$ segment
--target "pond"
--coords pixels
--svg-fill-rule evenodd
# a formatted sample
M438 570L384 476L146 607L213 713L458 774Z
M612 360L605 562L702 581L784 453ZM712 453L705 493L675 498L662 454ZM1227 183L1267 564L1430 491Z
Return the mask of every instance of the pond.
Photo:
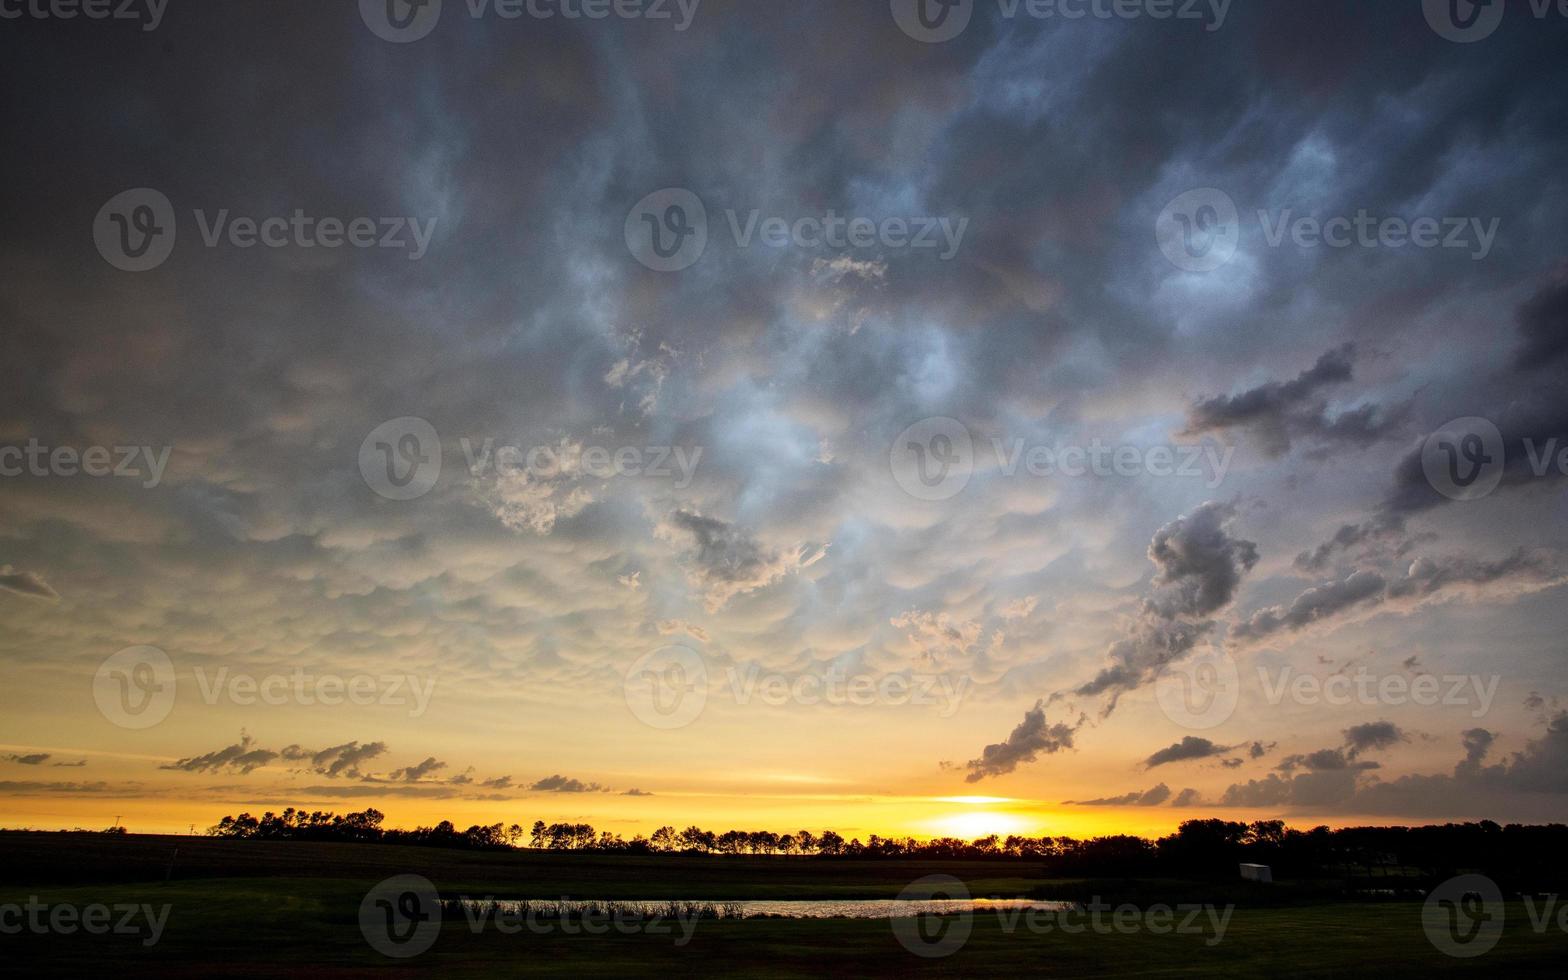
M532 913L545 916L590 914L641 917L698 913L725 918L781 917L807 919L830 918L869 919L1006 910L1062 911L1074 907L1074 903L1025 899L833 900L760 900L738 901L662 900L623 901L463 899L461 905L469 912L495 911L510 916Z

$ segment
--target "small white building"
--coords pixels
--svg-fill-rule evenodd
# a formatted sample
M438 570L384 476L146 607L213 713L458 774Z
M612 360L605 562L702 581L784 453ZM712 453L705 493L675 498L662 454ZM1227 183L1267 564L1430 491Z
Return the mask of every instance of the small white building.
M1270 866L1258 864L1242 863L1240 867L1241 877L1245 880L1266 883L1272 883L1272 874Z

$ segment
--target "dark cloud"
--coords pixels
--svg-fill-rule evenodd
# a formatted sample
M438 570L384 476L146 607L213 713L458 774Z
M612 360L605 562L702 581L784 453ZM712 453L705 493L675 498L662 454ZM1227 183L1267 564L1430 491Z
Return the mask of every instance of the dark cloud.
M1534 372L1561 366L1560 362L1568 355L1568 264L1519 309L1516 320L1521 342L1515 361L1515 367L1522 372Z
M10 565L2 565L0 569L0 589L24 596L49 600L59 600L59 594L35 573L19 570Z
M428 757L417 765L394 770L387 779L394 782L419 782L440 770L447 768L447 763L440 761L433 757Z
M1186 788L1179 793L1171 803L1171 807L1192 807L1205 805L1200 792L1193 788Z
M734 596L755 591L821 559L823 550L810 551L804 546L785 551L770 549L736 526L718 519L676 510L668 522L675 531L689 534L696 549L690 556L689 574L693 584L703 591L710 613L719 610Z
M566 793L596 793L608 791L606 787L598 783L585 782L574 778L570 778L557 774L541 779L530 785L528 789L535 792Z
M1157 530L1150 544L1147 555L1157 568L1154 585L1164 587L1153 602L1164 618L1207 616L1230 604L1243 575L1252 569L1259 559L1256 544L1230 535L1229 529L1236 516L1235 505L1210 502Z
M41 765L53 756L47 753L35 753L23 755L11 754L0 757L9 762L24 765L34 766Z
M1344 731L1347 754L1350 759L1354 759L1363 752L1387 749L1401 742L1408 741L1408 736L1395 724L1385 721L1375 721L1352 726Z
M198 756L180 759L173 763L160 766L161 769L191 772L209 772L213 773L229 771L248 774L279 758L278 752L257 748L253 738L243 732L241 740L224 748Z
M1184 736L1182 740L1152 754L1143 763L1147 769L1175 762L1210 758L1230 751L1236 747L1217 744L1208 739L1194 736Z
M1296 597L1288 607L1276 606L1260 610L1231 629L1230 636L1239 642L1260 639L1281 631L1293 632L1363 603L1381 601L1388 587L1386 579L1376 572L1358 571L1342 581L1328 583L1308 589Z
M361 765L387 753L388 745L379 741L362 744L357 740L316 751L305 749L296 744L282 750L281 757L286 761L307 763L309 771L332 778L361 779L365 777Z
M1289 382L1271 382L1231 396L1220 396L1201 401L1191 407L1184 435L1191 437L1238 428L1249 430L1265 454L1276 458L1289 452L1295 439L1305 439L1317 443L1346 443L1362 447L1385 437L1399 421L1401 416L1383 417L1376 406L1366 405L1330 415L1324 391L1353 380L1354 344L1347 344L1323 354L1314 365Z
M1042 753L1048 755L1073 748L1073 738L1083 723L1083 719L1073 726L1062 723L1051 724L1047 721L1044 703L1038 701L1033 708L1026 712L1023 721L1013 729L1005 741L985 746L979 758L968 761L965 766L969 771L965 778L967 782L972 783L1013 772L1019 765L1034 761Z
M1547 465L1543 473L1536 473L1531 460L1568 444L1568 377L1549 369L1561 360L1564 334L1563 312L1568 296L1568 265L1564 265L1516 310L1515 321L1521 342L1512 373L1492 379L1484 392L1473 395L1465 410L1451 409L1451 416L1479 416L1495 424L1503 438L1503 464L1500 490L1509 491L1552 483L1564 476L1555 465ZM1390 520L1418 513L1452 502L1432 487L1424 472L1422 446L1416 445L1396 464L1393 484L1382 504L1381 513Z
M1447 593L1481 593L1491 587L1503 590L1500 598L1537 590L1559 582L1563 574L1554 558L1522 549L1502 559L1486 560L1461 556L1425 557L1412 561L1399 577L1389 578L1376 571L1360 570L1343 579L1306 589L1288 604L1263 608L1232 627L1229 637L1241 642L1257 642L1282 632L1292 634L1315 624L1334 624L1355 610L1397 605L1402 609Z
M652 797L654 793L635 788L630 788L619 795L623 796L638 797Z
M1229 529L1236 516L1235 505L1210 501L1156 531L1147 553L1156 568L1153 584L1159 588L1145 602L1126 636L1112 643L1106 654L1111 664L1074 692L1082 696L1110 695L1104 711L1109 715L1121 694L1148 683L1162 667L1188 654L1213 624L1205 617L1231 603L1242 576L1254 566L1259 558L1255 543L1232 536Z
M1081 801L1064 801L1068 805L1095 806L1143 806L1147 807L1158 806L1171 798L1172 792L1166 784L1162 783L1146 791L1140 792L1131 792L1123 796Z

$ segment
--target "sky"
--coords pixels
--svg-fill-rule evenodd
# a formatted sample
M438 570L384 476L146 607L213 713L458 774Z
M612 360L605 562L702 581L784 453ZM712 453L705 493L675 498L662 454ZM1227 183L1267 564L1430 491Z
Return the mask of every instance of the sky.
M665 825L906 836L1161 834L1197 816L1316 824L1549 821L1568 813L1568 514L1567 15L1532 3L921 0L631 2L141 0L95 18L43 3L0 3L0 88L9 138L0 274L0 826L183 832L245 810L381 808L392 825L582 821L629 837Z

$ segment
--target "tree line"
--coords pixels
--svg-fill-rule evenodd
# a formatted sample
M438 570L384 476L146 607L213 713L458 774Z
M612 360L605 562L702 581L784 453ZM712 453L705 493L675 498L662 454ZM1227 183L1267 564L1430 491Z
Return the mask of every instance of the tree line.
M449 821L411 830L384 828L384 814L374 809L345 814L289 808L277 814L226 816L207 832L212 836L239 839L339 841L500 850L526 847L546 851L634 855L667 854L881 860L912 859L1014 860L1035 862L1051 875L1143 877L1161 875L1234 877L1238 862L1268 864L1281 876L1339 875L1356 878L1444 875L1459 869L1482 869L1504 879L1568 878L1568 825L1501 826L1491 821L1418 827L1290 828L1281 820L1242 822L1213 819L1185 821L1173 834L1153 840L1124 834L1080 839L1062 836L993 835L967 841L951 837L922 840L872 835L847 839L833 830L784 832L728 830L719 834L693 825L679 831L668 825L630 840L584 823L553 823L476 825L460 831Z

